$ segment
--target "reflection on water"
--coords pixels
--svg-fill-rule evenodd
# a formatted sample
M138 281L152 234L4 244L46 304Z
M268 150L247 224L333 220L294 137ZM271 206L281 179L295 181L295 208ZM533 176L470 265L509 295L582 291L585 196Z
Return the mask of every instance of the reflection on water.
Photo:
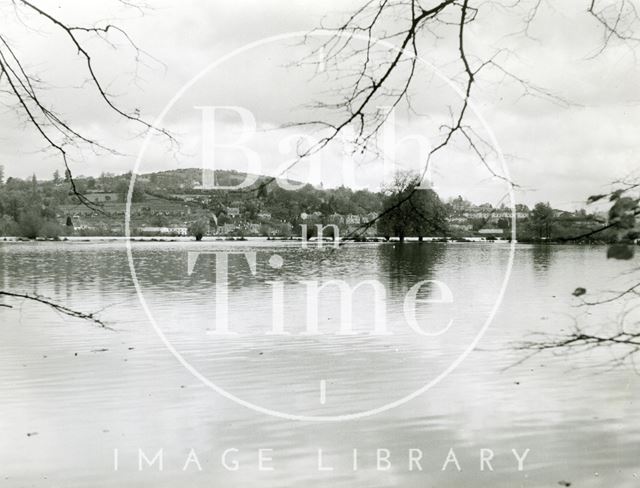
M446 263L448 248L446 244L434 243L428 246L422 245L412 245L408 246L396 244L377 247L377 258L383 271L389 278L390 286L394 289L410 287L420 280L433 279L434 272Z
M546 271L552 263L552 258L554 257L553 248L552 246L544 244L537 244L532 246L532 252L533 264L536 268L538 270L542 272Z
M606 371L607 351L596 350L575 358L540 356L513 367L520 355L511 345L533 331L560 332L570 327L580 313L570 295L575 286L605 290L622 269L619 263L607 263L602 249L579 246L518 246L510 286L496 318L476 350L449 376L417 399L375 416L342 423L301 422L274 418L240 406L206 387L174 359L153 330L136 296L122 243L16 243L0 245L0 279L3 288L41 293L85 311L103 310L101 317L117 327L114 333L65 317L35 304L14 302L15 309L0 308L1 475L5 486L290 486L302 484L341 486L555 486L564 479L576 486L637 486L638 380L632 368ZM474 338L492 306L506 268L508 248L498 244L396 244L349 246L339 251L302 250L292 244L257 242L249 243L135 243L133 255L142 290L158 326L185 359L207 378L239 397L264 407L304 415L335 415L375 408L411 392L440 374ZM340 279L351 285L373 278L384 285L389 336L370 335L374 319L372 293L364 287L354 292L352 326L358 335L340 336L340 298L326 290L319 297L318 336L305 335L307 288L301 281ZM243 255L229 260L229 322L237 337L211 336L215 323L215 255L201 255L192 275L187 274L188 251L256 252L256 271L253 275ZM415 313L424 331L436 330L452 316L455 325L443 336L424 338L407 327L402 304L408 290L420 280L439 280L451 288L455 303L419 303ZM283 324L289 336L266 335L273 325L273 287L275 280L284 284ZM163 447L164 470L138 470L138 447L152 456ZM615 305L592 309L584 320L607 323L616 313ZM480 449L493 449L492 471L480 471ZM388 449L390 468L377 470L376 450ZM438 298L438 288L428 283L420 290L420 299ZM271 460L274 471L259 471L259 449ZM521 472L512 451L530 450ZM225 469L220 457L228 449L227 464L239 463L238 471ZM452 447L462 472L451 462L441 471ZM203 471L192 463L182 470L192 448ZM274 253L282 257L282 269L268 265ZM323 451L323 466L334 470L318 470L318 449ZM409 461L420 452L422 472ZM319 382L325 380L326 397L320 402ZM113 467L114 449L119 449L118 471ZM352 462L357 449L357 470Z

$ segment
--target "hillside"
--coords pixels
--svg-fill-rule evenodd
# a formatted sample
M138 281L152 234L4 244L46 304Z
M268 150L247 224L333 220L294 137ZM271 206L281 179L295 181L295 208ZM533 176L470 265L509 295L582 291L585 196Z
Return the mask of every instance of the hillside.
M324 189L289 181L299 186L299 190L285 190L269 177L259 175L251 187L236 190L202 189L202 169L190 168L137 175L132 197L131 214L131 230L134 235L188 235L190 226L197 224L209 234L238 236L253 235L286 237L299 234L301 224L306 223L309 228L315 228L314 224L336 224L343 235L374 219L381 211L386 197L383 193L345 188ZM99 177L78 177L75 181L77 189L90 204L85 206L70 190L70 185L56 173L51 181L10 179L0 185L0 236L50 237L69 235L123 235L127 195L131 178L131 173L117 175L104 173ZM549 205L540 203L533 212L523 205L517 205L518 239L556 239L585 233L597 226L599 219L583 210L570 213L552 209ZM446 203L447 235L454 237L471 236L508 236L511 228L511 210L505 207L495 208L489 204L475 205L459 197ZM215 172L216 185L235 186L245 180L246 174L234 171L220 170ZM367 235L376 235L376 225L367 229Z

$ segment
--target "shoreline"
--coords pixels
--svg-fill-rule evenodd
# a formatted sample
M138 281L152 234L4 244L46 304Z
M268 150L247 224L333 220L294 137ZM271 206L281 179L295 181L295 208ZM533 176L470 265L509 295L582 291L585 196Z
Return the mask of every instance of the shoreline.
M75 243L82 242L86 243L115 242L125 242L129 240L133 242L163 242L167 243L184 242L200 242L204 243L219 242L302 242L301 237L282 237L248 236L243 237L231 236L204 236L201 241L196 241L193 236L136 236L128 238L124 236L67 236L55 238L38 238L34 239L12 236L0 237L0 243ZM498 239L492 240L481 237L471 236L472 237L452 238L426 237L421 241L416 237L406 237L404 243L420 243L430 244L435 243L450 244L473 243L508 244L512 241L508 239ZM521 240L515 244L546 245L577 245L606 246L611 244L603 241L587 242L551 240L537 241ZM344 239L340 242L351 244L368 244L401 243L397 237L386 240L382 237L370 237L363 240ZM309 245L315 245L318 241L314 237L307 241ZM324 244L332 244L333 240L325 237ZM635 243L640 246L640 241Z

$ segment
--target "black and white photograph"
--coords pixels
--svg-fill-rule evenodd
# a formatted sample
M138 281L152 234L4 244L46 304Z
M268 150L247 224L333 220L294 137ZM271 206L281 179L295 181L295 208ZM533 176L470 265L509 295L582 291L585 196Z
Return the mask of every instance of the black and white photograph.
M10 488L413 487L632 488L640 486L640 260L640 3L636 0L223 0L0 0L0 486Z

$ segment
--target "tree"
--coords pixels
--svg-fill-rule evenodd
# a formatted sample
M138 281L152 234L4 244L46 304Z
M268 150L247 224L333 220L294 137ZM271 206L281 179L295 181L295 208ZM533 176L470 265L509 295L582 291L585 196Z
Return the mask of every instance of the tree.
M203 237L209 230L208 222L204 220L199 220L194 222L189 226L188 230L189 234L195 237L196 241L201 241Z
M58 169L56 169L53 174L53 183L57 185L58 184L62 181L60 175L60 173Z
M14 221L18 222L21 210L25 206L22 198L12 193L9 197L5 205L5 211L7 215L11 216Z
M498 228L503 230L506 233L511 227L511 222L508 218L502 217L500 219L499 217L497 224Z
M533 234L540 239L549 239L551 236L552 228L554 221L554 212L548 202L546 203L540 202L535 205L533 210L529 214L528 224Z
M404 243L405 237L412 236L444 235L446 231L446 210L444 205L433 190L420 188L420 176L413 173L397 173L393 182L386 192L387 194L383 202L383 209L378 220L378 232L387 238L392 237L398 237L400 241Z
M0 235L5 236L14 236L19 235L18 224L12 219L9 216L3 215L0 218Z
M21 235L30 239L34 239L39 236L44 222L43 218L37 210L32 208L23 212L20 216L18 222Z

